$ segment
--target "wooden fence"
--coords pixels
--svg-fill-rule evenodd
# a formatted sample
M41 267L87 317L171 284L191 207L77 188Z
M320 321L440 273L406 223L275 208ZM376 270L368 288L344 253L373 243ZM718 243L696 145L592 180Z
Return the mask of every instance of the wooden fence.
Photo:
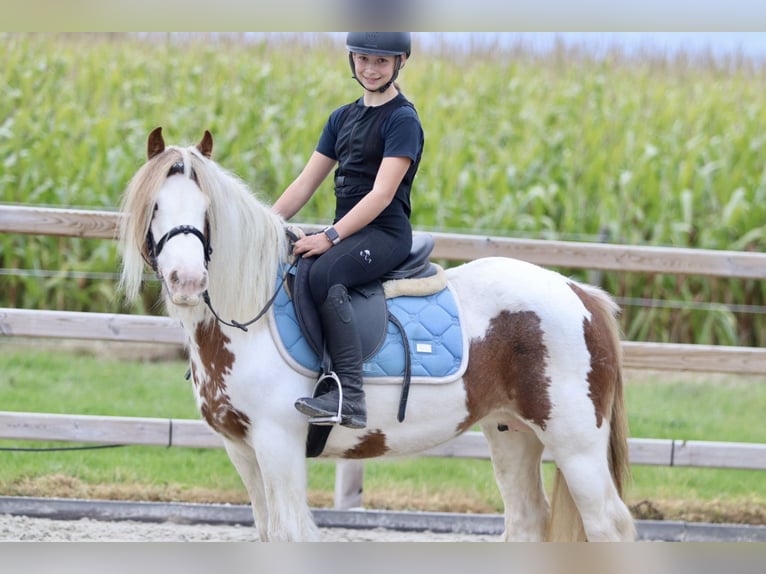
M623 272L639 272L681 274L763 279L766 274L766 254L747 252L638 246L560 241L504 238L437 233L432 233L435 239L434 259L464 261L487 256L504 256L513 257L541 265L596 270L619 270ZM0 205L0 233L9 233L116 239L120 214L113 212Z
M766 267L766 254L738 252L502 238L435 233L434 259L462 261L489 256L510 256L546 266L600 270L701 275L722 277L763 278ZM215 448L221 447L220 439L200 420L158 419L0 412L0 438L153 445L161 446ZM159 317L0 308L0 334L7 336L68 338L181 345L183 340L180 326L167 317ZM625 368L746 374L766 374L766 348L631 342L626 340L623 344ZM766 444L631 438L629 442L631 464L730 468L766 470ZM117 235L120 214L112 212L0 205L0 232L9 233L114 239ZM470 432L427 452L423 456L473 458L490 458L482 433ZM344 465L351 479L340 477L336 489L336 507L348 507L356 504L338 499L359 491L360 465Z

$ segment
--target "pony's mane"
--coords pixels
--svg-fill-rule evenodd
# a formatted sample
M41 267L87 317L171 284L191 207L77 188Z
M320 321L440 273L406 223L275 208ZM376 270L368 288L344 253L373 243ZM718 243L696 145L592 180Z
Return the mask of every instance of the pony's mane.
M120 242L123 262L121 284L127 298L131 300L138 296L143 275L146 253L146 238L151 222L157 195L166 180L171 166L181 160L184 164L186 176L195 174L199 188L210 200L208 215L213 252L209 266L209 291L213 306L224 319L249 320L266 304L274 288L279 266L287 256L287 244L282 219L267 206L261 203L242 180L202 155L196 147L181 148L169 145L164 151L145 163L132 178L124 193L121 206Z

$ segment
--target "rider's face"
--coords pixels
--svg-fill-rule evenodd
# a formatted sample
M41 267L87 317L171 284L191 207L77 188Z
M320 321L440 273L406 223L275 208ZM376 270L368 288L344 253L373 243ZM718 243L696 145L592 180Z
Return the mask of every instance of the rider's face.
M353 58L356 75L363 83L366 88L374 90L389 81L393 74L396 60L396 56L371 55L354 53Z

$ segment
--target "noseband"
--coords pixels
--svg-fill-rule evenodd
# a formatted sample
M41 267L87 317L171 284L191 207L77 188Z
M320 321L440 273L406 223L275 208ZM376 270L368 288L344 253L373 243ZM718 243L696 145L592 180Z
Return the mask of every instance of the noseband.
M213 250L210 240L210 225L206 217L204 233L192 225L180 225L171 229L161 237L159 241L155 242L151 227L147 233L146 242L147 262L161 281L157 259L165 245L174 237L178 235L193 235L199 239L203 247L205 266L207 270ZM292 262L290 268L284 274L281 282L273 295L260 312L252 320L242 323L233 319L229 322L223 320L213 308L208 291L204 291L202 295L204 301L217 321L227 326L235 327L247 332L247 327L257 321L264 315L274 302L289 272L297 264L297 259ZM183 162L175 162L169 170L167 177L185 173L185 168ZM191 178L197 183L197 177L192 169Z
M210 231L209 228L209 223L206 219L205 234L195 227L190 225L180 225L173 228L163 235L158 242L155 242L151 229L148 231L146 240L149 259L149 264L155 272L158 272L157 258L168 241L178 235L193 235L199 239L203 247L205 263L207 269L212 252L212 247L209 240Z

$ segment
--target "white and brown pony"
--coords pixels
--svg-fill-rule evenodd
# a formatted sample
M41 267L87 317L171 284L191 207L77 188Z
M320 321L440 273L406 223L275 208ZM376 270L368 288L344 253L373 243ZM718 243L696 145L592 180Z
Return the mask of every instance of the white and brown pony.
M469 356L464 374L449 384L412 385L406 421L396 420L400 389L390 384L366 384L368 418L367 429L333 428L321 457L345 459L413 455L441 444L478 425L488 441L498 487L505 503L505 540L633 540L634 522L620 495L629 471L617 307L604 292L535 265L508 258L483 258L446 270L448 284L458 298ZM290 256L284 221L258 200L242 181L211 160L212 138L207 131L197 147L166 146L159 127L148 136L148 159L127 186L122 205L121 245L123 258L122 286L129 298L138 295L146 262L154 268L162 282L168 314L182 323L187 339L194 391L202 417L223 439L227 451L249 494L259 538L273 541L314 540L319 537L305 493L307 419L293 407L295 400L311 393L316 380L292 368L278 348L267 315L244 330L221 324L201 301L205 292L220 317L242 320L256 316L267 306L278 278ZM541 457L546 447L558 468L550 504L541 479Z

